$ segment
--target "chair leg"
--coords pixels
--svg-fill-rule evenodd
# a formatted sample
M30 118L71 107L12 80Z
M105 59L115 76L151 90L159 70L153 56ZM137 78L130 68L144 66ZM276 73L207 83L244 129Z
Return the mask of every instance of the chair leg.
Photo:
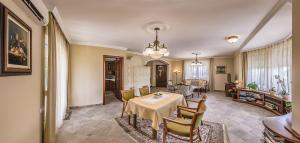
M167 134L166 129L164 129L163 134L163 143L166 143L166 138Z
M123 116L125 109L125 103L123 101L123 106L122 111L121 118L123 118Z
M199 127L198 128L198 136L200 141L202 141L202 140Z
M190 138L190 143L193 143L193 133L191 133Z
M131 117L132 116L128 115L128 124L131 125Z

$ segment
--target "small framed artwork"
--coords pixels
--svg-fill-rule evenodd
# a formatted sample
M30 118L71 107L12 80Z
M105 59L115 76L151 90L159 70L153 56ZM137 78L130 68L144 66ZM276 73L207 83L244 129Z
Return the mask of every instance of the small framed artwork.
M0 8L1 12L0 17L0 27L1 31L0 40L0 76L5 76L26 75L30 75L32 72L32 31L30 27L10 10L0 3Z
M226 66L217 66L216 69L216 74L226 74Z

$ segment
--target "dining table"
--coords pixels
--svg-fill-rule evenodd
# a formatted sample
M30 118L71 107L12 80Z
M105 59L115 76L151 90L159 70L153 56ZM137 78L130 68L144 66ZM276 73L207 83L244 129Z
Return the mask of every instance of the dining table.
M164 117L168 117L177 110L178 105L182 106L186 106L186 101L183 95L181 94L172 93L168 92L161 92L157 93L153 93L145 96L136 97L132 99L129 100L125 110L126 113L133 116L133 127L137 129L137 117L143 119L148 119L152 121L152 138L155 139L157 138L157 131L159 130L159 126L162 122L163 124L163 119Z

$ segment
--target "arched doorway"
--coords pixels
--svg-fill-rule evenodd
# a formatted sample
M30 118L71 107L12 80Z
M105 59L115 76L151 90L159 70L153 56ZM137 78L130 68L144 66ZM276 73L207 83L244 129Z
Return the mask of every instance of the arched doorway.
M165 87L167 86L167 82L169 78L169 74L170 66L169 68L170 64L168 62L161 60L150 60L152 61L147 61L145 65L150 67L150 83L151 87Z

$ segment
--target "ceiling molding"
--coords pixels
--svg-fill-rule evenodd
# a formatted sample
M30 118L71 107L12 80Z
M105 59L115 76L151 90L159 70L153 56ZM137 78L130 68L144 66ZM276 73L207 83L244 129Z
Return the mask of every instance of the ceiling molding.
M240 52L257 34L274 16L288 1L292 1L290 0L278 0L278 1L273 7L260 22L255 28L248 36L240 46L238 50Z
M88 42L72 42L70 43L76 45L91 46L99 48L101 48L114 49L126 51L128 48L123 47L119 46L110 45L96 44Z

